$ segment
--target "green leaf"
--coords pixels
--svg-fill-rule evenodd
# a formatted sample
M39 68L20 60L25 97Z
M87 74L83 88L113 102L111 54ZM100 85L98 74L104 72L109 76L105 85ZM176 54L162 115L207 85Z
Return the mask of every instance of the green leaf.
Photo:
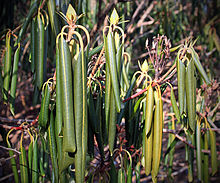
M73 104L73 94L72 77L71 60L71 56L69 48L62 34L61 37L59 41L59 46L60 74L61 82L61 86L62 106L62 113L64 125L63 132L63 148L64 152L70 152L74 153L76 150L76 145L75 128Z
M210 81L201 63L199 60L199 56L198 55L195 51L193 47L191 47L191 51L192 57L194 61L194 63L199 72L201 76L207 84L210 84Z
M87 149L87 139L88 131L87 110L87 101L86 74L86 63L83 50L82 49L77 59L74 63L74 112L75 122L76 142L77 150L75 156L76 181L77 182L83 182L85 174L85 161Z
M194 64L193 60L190 60L187 66L186 71L186 77L185 75L186 81L186 97L187 111L189 126L193 133L194 133L195 129L195 111L196 111L195 98L196 98L195 93L196 88L195 87L195 83L194 68Z
M14 55L14 61L13 65L12 80L11 84L10 97L10 110L13 115L14 115L14 108L16 93L17 75L18 77L18 66L19 58L20 48L20 44L18 44L18 46Z
M26 157L26 153L25 149L22 144L23 136L23 134L22 134L20 142L20 149L21 155L19 156L19 160L21 175L21 182L24 183L28 183L29 179L28 181L28 167Z
M146 102L146 106L145 121L146 134L147 136L151 128L153 114L154 102L154 98L153 89L151 85L150 84L148 91L147 90Z
M41 127L45 129L47 126L48 121L49 117L49 112L50 96L50 90L49 85L47 82L45 86L43 93L44 92L43 98L41 103L41 107L38 121L39 121L40 128Z
M3 78L4 76L3 91L3 96L5 103L8 99L9 89L11 73L11 55L12 49L10 44L11 34L9 31L6 35L6 46L5 44L6 48L5 56L4 67L4 73Z
M47 6L48 4L48 10L50 21L51 27L53 32L56 37L59 31L59 23L57 18L56 9L56 1L52 0L48 0Z
M183 62L181 60L177 59L177 71L178 87L178 95L179 109L180 115L181 117L184 112L184 108L185 92L185 66Z
M32 182L34 183L38 183L39 174L38 163L38 142L37 144L38 137L36 136L33 142L33 157L32 162L33 160L32 165Z
M50 124L48 128L48 136L49 146L50 154L52 165L52 170L54 174L55 178L55 182L57 183L59 182L58 177L59 173L58 173L57 156L57 151L55 135L55 124L53 110L50 113Z
M114 149L115 138L116 130L117 115L116 106L115 96L114 98L113 90L111 90L110 104L109 121L109 130L108 135L109 147L111 157Z
M108 65L110 73L111 78L111 82L114 93L116 104L117 113L118 112L120 112L121 105L120 98L118 74L120 74L117 71L116 54L115 46L113 37L113 33L109 31L109 32L107 36L107 39L105 35L104 34L105 50L106 62Z

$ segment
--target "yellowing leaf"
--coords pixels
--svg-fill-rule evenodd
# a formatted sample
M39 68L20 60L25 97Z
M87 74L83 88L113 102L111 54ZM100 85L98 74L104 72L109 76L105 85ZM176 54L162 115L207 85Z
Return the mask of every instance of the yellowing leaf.
M141 69L143 72L147 72L149 68L147 61L148 60L145 60L142 65L141 68Z
M72 6L73 5L69 4L66 14L67 21L75 21L77 16L76 12Z
M115 8L114 9L111 15L110 19L110 23L114 25L117 25L119 21L119 17L117 12Z

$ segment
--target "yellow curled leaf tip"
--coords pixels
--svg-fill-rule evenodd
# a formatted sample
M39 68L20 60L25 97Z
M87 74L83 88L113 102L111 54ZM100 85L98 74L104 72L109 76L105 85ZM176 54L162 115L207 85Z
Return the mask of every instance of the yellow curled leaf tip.
M169 84L168 80L166 83L172 88L173 88L171 84L170 82Z
M117 25L119 21L119 17L117 12L115 8L114 8L110 18L110 23L114 25Z
M86 15L84 14L86 13L84 13L80 14L77 18L77 20Z

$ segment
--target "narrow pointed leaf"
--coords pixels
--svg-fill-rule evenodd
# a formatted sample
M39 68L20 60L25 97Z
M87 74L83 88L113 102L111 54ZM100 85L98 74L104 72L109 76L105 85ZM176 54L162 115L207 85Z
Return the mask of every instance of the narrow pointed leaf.
M210 84L210 81L201 63L199 60L199 56L198 55L195 51L193 47L191 47L192 55L192 57L194 61L194 63L200 74L204 80L207 84Z
M6 102L8 100L9 88L10 83L11 69L11 53L12 49L10 43L11 35L9 31L6 35L6 50L5 54L4 69L4 74L3 93L3 97Z
M177 59L177 71L178 87L178 97L179 107L180 117L183 114L184 110L184 106L185 90L185 66L183 62L181 60Z
M18 48L16 50L14 57L13 69L12 76L11 88L10 93L10 110L13 115L14 115L14 107L15 103L16 91L17 78L18 74L18 66L19 58L20 48L20 44L18 44Z
M120 112L121 105L120 98L119 87L119 83L117 69L116 56L115 45L113 37L113 33L111 32L109 32L106 39L104 37L105 45L106 58L106 62L108 65L109 69L111 78L111 82L114 93L116 105L117 112ZM105 34L104 36L105 37Z
M73 108L73 96L72 79L71 58L69 48L66 42L63 37L63 35L61 35L61 39L59 41L59 46L60 74L62 76L57 76L61 78L61 85L62 107L62 112L64 125L63 138L63 148L64 152L74 152L76 151L75 132L75 125L73 113L74 113Z
M195 88L195 83L194 68L194 64L192 59L188 64L186 70L186 96L187 112L188 116L189 126L192 132L194 133L195 129L195 106Z

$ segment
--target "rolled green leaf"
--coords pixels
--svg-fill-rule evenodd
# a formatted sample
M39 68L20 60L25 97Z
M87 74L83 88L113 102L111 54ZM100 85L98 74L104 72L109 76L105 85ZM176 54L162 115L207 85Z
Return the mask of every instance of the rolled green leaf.
M123 80L126 86L126 91L129 87L129 83L128 76L126 71L126 67L124 63L123 62L122 69L122 74Z
M150 85L148 90L147 92L146 101L146 105L145 120L146 135L148 135L149 132L151 128L153 113L154 102L154 98L153 89L151 85Z
M49 117L49 112L50 96L50 90L49 85L47 82L45 86L43 93L44 92L43 98L41 103L41 107L38 122L39 120L39 126L45 129L47 126L48 121Z
M112 155L114 148L115 137L116 131L116 124L117 118L116 103L114 95L113 90L111 90L110 108L110 112L109 117L110 117L109 122L109 129L108 136L109 148L111 156L112 156Z
M38 142L38 137L36 136L33 142L33 155L32 170L32 182L34 183L38 183L39 174L38 163L38 147L37 140Z
M186 97L187 111L189 126L192 132L194 133L195 129L195 106L196 108L195 101L195 82L194 69L194 65L193 60L190 60L187 66L186 71L186 77L185 75L186 83Z
M60 76L58 76L61 80L61 85L62 107L62 113L64 125L63 132L63 148L64 152L75 152L76 150L75 129L75 125L73 113L74 113L73 108L73 96L72 79L71 58L70 51L68 46L62 35L59 41L59 45L60 71Z
M194 61L194 63L200 74L204 80L207 84L210 84L210 81L201 63L199 60L199 56L198 55L195 51L193 47L191 47L192 57Z
M162 140L162 131L163 127L162 118L163 113L161 110L162 101L161 98L160 94L159 89L156 91L154 91L155 103L154 121L153 132L153 152L152 169L152 178L155 179L159 171L160 160L161 156Z
M111 80L109 68L107 64L106 65L106 73L105 77L106 75L105 90L105 123L107 135L108 135L109 123L110 105L110 99L112 86L111 85Z
M76 139L77 151L75 157L76 180L76 182L83 182L84 178L85 166L84 168L85 163L86 162L84 162L87 149L87 132L88 134L87 127L88 129L87 120L87 101L86 76L86 72L85 67L86 69L85 63L84 52L82 49L77 60L75 61L74 66L74 109L75 121Z
M45 26L44 29L45 30L44 33L44 53L43 68L43 82L46 81L47 77L47 59L48 45L48 34L49 32L48 27L47 25L43 25Z
M44 70L47 68L44 68L44 62L46 61L44 57L45 52L44 54L45 48L44 50L45 43L44 45L45 38L44 34L45 30L44 31L44 26L43 22L39 13L38 14L36 18L37 26L36 34L35 37L36 37L35 48L34 54L35 58L34 57L35 69L35 85L37 86L38 90L41 90L42 86L44 82Z
M111 82L114 93L116 105L117 112L120 112L121 104L120 99L119 84L117 68L116 56L115 45L113 37L113 33L109 31L107 37L104 35L105 48L106 62L108 65L110 73L111 78Z
M11 34L9 31L6 35L6 50L5 54L4 69L4 73L3 94L3 98L6 102L8 99L9 87L10 83L11 69L11 53L12 49L10 43Z
M13 69L12 76L11 88L10 93L10 110L13 115L14 115L14 108L16 93L16 86L17 82L18 68L19 57L20 49L20 44L18 44L18 48L16 50L14 57Z
M59 49L57 45L56 47L56 118L55 129L56 137L59 137L60 134L62 129L62 104L61 87L61 79L60 66L59 53Z
M58 171L57 158L57 151L55 135L55 123L54 118L53 111L51 111L50 116L50 124L48 128L48 136L49 144L50 154L52 165L52 170L54 174L55 178L55 182L58 183L59 181L58 175L59 175Z
M58 165L59 172L60 172L61 166L63 162L62 163L63 145L63 138L60 137L63 123L62 114L62 100L61 79L60 66L59 49L59 45L56 45L56 109L55 126L55 132L57 151L57 157ZM60 173L59 174L59 175L60 180L63 176L63 173Z
M145 142L145 147L144 145L145 149L144 153L145 165L145 174L148 176L150 173L152 169L151 170L152 165L153 151L153 125L152 125L150 130L149 131L147 135L146 136L146 132L144 132Z
M24 135L22 135L20 143L20 149L21 155L19 157L20 170L21 174L21 182L23 183L27 183L29 182L28 177L28 167L26 157L26 153L25 149L22 144L23 136Z
M180 115L181 117L184 112L184 106L185 90L185 66L183 62L181 60L177 59L177 71L178 87L178 93L179 109Z
M32 169L33 155L33 137L31 137L31 141L28 148L28 162L29 172L29 176L33 175L32 174Z
M48 6L48 10L50 21L51 26L52 30L52 32L53 32L56 37L59 31L59 26L57 17L56 8L56 1L54 0L48 0L47 4Z
M123 44L121 44L117 49L116 58L117 70L118 76L118 80L120 80L120 76L122 68L121 66L123 65L121 64L122 62L121 58L122 60L122 54Z

